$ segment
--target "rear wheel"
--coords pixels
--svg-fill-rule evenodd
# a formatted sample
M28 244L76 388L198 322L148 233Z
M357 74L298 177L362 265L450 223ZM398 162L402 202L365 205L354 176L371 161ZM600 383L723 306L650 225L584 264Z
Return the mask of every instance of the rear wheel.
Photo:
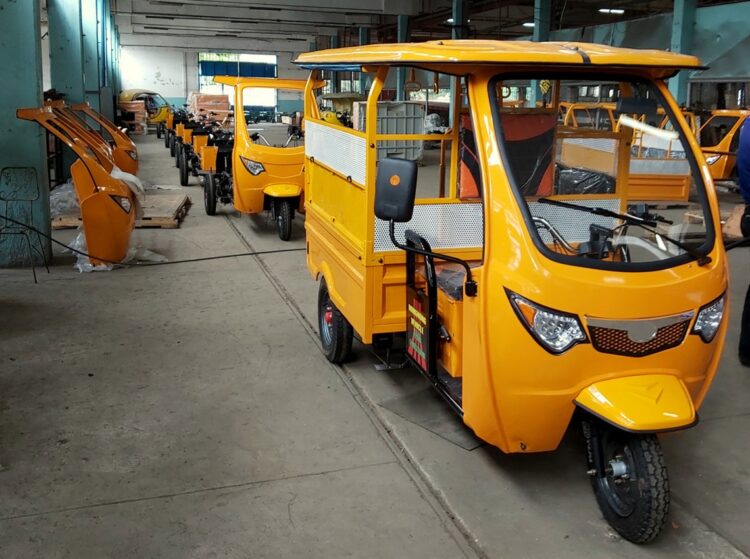
M217 203L216 193L215 176L210 172L205 175L203 193L204 191L204 206L207 215L212 216L216 214L216 201Z
M180 163L180 159L183 155L182 144L178 143L176 145L175 166L175 167L179 168Z
M275 204L276 222L279 238L284 241L288 241L291 237L292 221L294 212L291 201L283 199L281 200L277 200Z
M169 144L170 156L175 157L176 155L176 139L174 134L170 134Z
M161 139L162 137L162 127L161 123L158 123L156 127L156 135L158 139Z
M165 148L169 148L170 147L170 143L171 135L165 128L164 137L164 146Z
M597 431L593 437L590 429L587 438L587 448L592 474L595 467L590 458L597 455L594 444L600 449L604 471L604 476L593 474L592 483L597 502L605 519L622 537L634 543L648 543L659 535L665 525L670 505L670 490L667 472L660 444L654 434L643 435L627 433L602 424L591 426Z
M181 155L178 159L180 185L187 186L189 183L189 179L187 157L186 151L183 149Z
M325 279L320 280L318 299L318 311L319 333L323 351L327 359L332 363L341 364L348 360L351 355L353 339L353 328L331 300Z

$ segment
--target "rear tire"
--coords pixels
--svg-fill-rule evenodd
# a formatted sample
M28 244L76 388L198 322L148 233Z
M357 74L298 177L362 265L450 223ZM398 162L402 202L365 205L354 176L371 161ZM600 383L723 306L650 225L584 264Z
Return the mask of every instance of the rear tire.
M164 135L164 146L165 148L169 148L170 147L170 143L171 135L165 128Z
M162 137L162 127L160 122L156 127L156 133L157 139L161 139Z
M641 544L650 542L660 534L666 522L670 505L670 491L667 471L659 441L654 434L643 435L628 433L600 424L594 427L598 429L606 475L602 477L592 476L592 484L598 505L605 519L622 537L631 542ZM593 456L592 437L587 437L588 456ZM625 476L615 474L616 467L626 472Z
M209 172L209 173L205 175L204 186L204 206L207 215L212 216L216 214L216 188L214 174Z
M171 134L170 137L169 142L169 146L170 156L175 157L176 155L176 139L174 134Z
M282 199L276 201L276 222L279 238L284 241L288 241L291 238L292 222L294 212L291 201Z
M185 150L182 150L181 157L180 155L178 163L179 169L179 177L181 186L188 186L189 182L188 166L187 161Z
M176 150L175 159L175 168L179 168L180 163L180 159L182 155L182 144L178 143L176 145L175 152Z
M319 334L323 352L328 360L335 364L341 364L345 362L351 357L353 338L353 329L351 325L331 300L324 277L320 282L318 298L318 316Z

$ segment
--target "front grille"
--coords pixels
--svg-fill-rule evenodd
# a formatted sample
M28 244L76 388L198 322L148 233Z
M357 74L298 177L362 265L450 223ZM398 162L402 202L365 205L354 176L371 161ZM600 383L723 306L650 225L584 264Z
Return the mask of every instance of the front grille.
M628 356L641 357L675 347L681 344L685 337L690 324L690 318L657 329L653 338L647 341L641 342L632 340L626 329L609 328L589 325L589 331L593 347L600 352Z

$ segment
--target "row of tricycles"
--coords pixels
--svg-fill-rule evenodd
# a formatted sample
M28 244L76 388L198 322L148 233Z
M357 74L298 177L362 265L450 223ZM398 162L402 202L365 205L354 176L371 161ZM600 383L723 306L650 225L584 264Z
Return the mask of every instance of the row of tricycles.
M700 68L698 58L660 51L630 50L591 44L445 40L413 44L381 44L304 53L295 62L310 71L307 81L218 78L235 89L234 125L227 129L209 114L190 117L175 110L160 132L186 178L197 174L204 187L207 214L215 213L217 199L249 214L271 209L285 239L293 211L305 211L307 269L318 284L318 327L322 350L330 362L340 365L351 358L355 337L394 367L397 353L419 371L477 436L508 454L555 451L571 423L581 424L585 441L587 473L604 518L623 538L639 544L653 540L666 525L670 499L669 482L659 436L694 426L718 367L728 325L728 270L718 200L705 157L664 81L680 71ZM253 88L301 90L304 104L304 146L300 122L275 141L239 114ZM335 72L360 72L368 86L351 128L323 114L318 101ZM392 105L396 91L407 89L417 105L434 93L448 116L447 126L426 135L423 128L397 127L401 115L418 114L414 106ZM607 130L569 124L559 117L563 103L591 102L592 96L613 103L612 124ZM421 81L434 85L430 91L413 86ZM397 85L410 72L409 89ZM422 150L424 142L439 146L438 150ZM85 141L71 136L72 149Z
M244 78L217 76L214 81L234 88L234 111L223 115L212 111L190 114L185 109L171 111L165 122L157 126L157 137L163 138L165 147L175 159L181 185L187 186L193 176L203 188L205 212L209 215L215 215L218 203L232 205L234 209L246 214L258 214L269 212L281 239L287 241L291 236L294 213L304 211L303 181L304 155L304 135L300 117L294 116L281 123L255 123L246 117L244 107L253 97L282 92L296 92L300 97L305 85L305 81L262 78Z

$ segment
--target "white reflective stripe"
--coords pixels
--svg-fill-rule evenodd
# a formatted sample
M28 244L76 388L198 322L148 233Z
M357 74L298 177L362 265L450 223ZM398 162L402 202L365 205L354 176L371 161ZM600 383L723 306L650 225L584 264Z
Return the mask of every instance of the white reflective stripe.
M315 122L307 121L305 125L305 153L307 157L312 157L317 161L347 177L351 177L352 181L364 187L366 180L366 142L365 138Z
M483 244L483 215L481 203L464 203L458 204L434 204L416 205L410 222L395 224L395 234L398 241L404 242L404 230L410 229L426 239L433 249L460 248L481 248ZM392 243L390 239L388 222L376 218L375 223L374 252L384 252L398 250Z

